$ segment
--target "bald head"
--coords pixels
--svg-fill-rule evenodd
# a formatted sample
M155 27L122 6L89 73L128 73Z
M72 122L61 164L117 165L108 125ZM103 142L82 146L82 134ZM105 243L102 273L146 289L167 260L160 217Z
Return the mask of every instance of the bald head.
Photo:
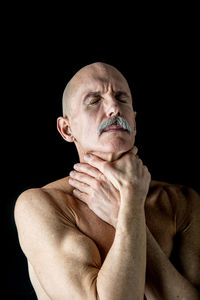
M89 84L87 83L91 80L102 78L111 78L116 79L122 81L125 86L130 90L127 81L123 75L114 67L108 64L100 62L96 62L88 65L80 69L71 79L66 86L64 91L62 100L63 116L71 117L71 103L78 90L83 86Z

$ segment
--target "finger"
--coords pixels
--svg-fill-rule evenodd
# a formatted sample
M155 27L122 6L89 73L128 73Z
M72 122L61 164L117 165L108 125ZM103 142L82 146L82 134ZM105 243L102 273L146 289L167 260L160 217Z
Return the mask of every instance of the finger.
M70 175L70 177L80 182L88 185L92 187L96 186L97 181L96 178L93 177L84 173L76 171L71 171L69 175Z
M90 189L89 185L86 184L75 179L70 177L69 180L69 184L71 185L80 191L85 193L90 194Z
M84 156L84 159L87 163L96 168L102 173L104 173L105 167L107 162L96 156L92 154L88 154Z
M97 179L101 180L105 180L105 176L96 168L86 163L78 163L74 165L74 169L79 172L81 172L85 174L87 174Z
M89 206L89 199L87 194L83 193L77 189L74 189L73 192L74 196L85 203Z
M136 155L138 151L138 148L135 146L133 146L133 148L131 150L134 155Z
M135 146L134 145L133 152L135 155L136 155L138 151L138 148Z

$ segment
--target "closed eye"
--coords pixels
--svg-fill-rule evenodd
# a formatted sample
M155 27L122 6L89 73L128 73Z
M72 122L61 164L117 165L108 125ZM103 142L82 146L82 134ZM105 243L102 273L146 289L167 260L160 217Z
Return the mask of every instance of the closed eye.
M101 99L101 97L95 97L94 99L93 97L89 103L89 105L93 105L98 103Z
M115 98L119 101L123 103L127 103L129 98L128 94L124 92L120 91L115 94Z
M118 96L120 97L115 97L117 101L121 102L122 103L127 103L127 98L123 96Z
M126 99L120 98L120 97L115 99L117 99L117 100L123 103L126 103L127 102Z

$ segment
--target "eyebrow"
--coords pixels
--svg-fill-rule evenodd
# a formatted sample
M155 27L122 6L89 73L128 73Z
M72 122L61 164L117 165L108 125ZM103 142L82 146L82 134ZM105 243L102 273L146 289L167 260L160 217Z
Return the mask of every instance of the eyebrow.
M96 97L101 95L101 92L99 91L90 91L92 92L88 92L83 99L83 103L84 103L89 99L92 97ZM117 91L113 93L115 94L113 95L118 96L123 96L130 97L128 93L124 91L120 90Z
M100 95L102 93L99 91L92 91L88 93L87 93L83 99L83 103L85 103L88 99L92 97L96 97Z
M124 96L129 97L129 94L127 92L119 90L120 91L118 91L114 93L116 97L117 96Z

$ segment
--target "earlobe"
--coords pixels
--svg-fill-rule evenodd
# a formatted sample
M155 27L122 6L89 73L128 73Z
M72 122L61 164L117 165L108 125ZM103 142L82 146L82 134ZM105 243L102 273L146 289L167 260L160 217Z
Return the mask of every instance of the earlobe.
M57 122L57 128L59 132L63 138L65 140L69 142L74 142L74 138L71 133L71 128L70 130L69 122L67 117L58 117Z

